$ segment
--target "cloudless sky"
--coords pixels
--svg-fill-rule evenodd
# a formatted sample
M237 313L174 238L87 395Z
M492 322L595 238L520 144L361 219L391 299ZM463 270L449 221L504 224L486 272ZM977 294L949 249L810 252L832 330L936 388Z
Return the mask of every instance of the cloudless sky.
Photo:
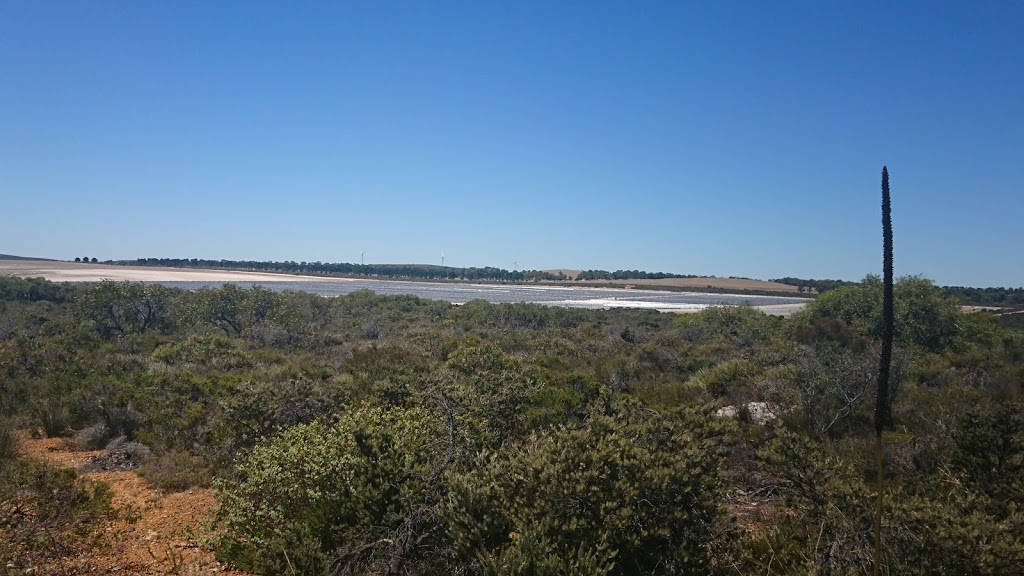
M853 279L881 271L880 170L887 163L891 174L897 275L922 274L944 285L1023 286L1024 271L1024 2L600 2L594 1L342 2L67 2L4 0L0 4L0 253L65 259L162 257L347 262L432 263L466 266L627 269L766 278L786 276Z

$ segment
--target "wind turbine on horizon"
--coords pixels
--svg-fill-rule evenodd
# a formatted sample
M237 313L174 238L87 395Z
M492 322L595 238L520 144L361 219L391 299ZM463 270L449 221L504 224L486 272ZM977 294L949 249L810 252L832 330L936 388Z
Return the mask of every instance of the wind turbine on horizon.
M445 265L445 255L443 250L441 253L441 266L444 267Z

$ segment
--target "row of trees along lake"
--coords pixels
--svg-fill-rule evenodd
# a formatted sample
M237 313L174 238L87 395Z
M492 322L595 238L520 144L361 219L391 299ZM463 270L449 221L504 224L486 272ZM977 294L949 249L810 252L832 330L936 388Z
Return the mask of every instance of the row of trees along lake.
M141 258L136 260L107 262L113 264L193 268L207 268L320 275L356 276L402 279L482 281L526 282L537 281L558 281L567 279L566 275L534 270L509 270L492 267L457 267L416 264L355 264L347 263L247 261L160 258Z
M714 308L683 316L640 310L590 310L472 301L460 306L408 296L380 296L366 290L334 298L230 285L186 291L158 285L108 282L68 284L0 276L0 557L10 573L57 573L69 558L80 558L118 514L102 484L21 456L15 430L34 429L138 470L152 485L167 492L212 485L219 505L209 545L223 561L257 574L863 574L871 571L874 467L872 418L882 320L882 287L877 278L828 290L791 318L772 317L750 307ZM958 301L920 277L896 282L892 431L887 433L883 574L1015 574L1024 560L1024 333L988 313L965 314Z
M415 264L355 264L347 263L248 261L154 258L142 258L135 260L105 262L110 264L196 268L207 268L302 274L315 274L413 279L522 282L539 281L560 281L571 280L565 273L533 270L510 270L493 267L457 267ZM715 277L634 270L618 270L613 272L602 270L582 270L573 279L580 281L596 280L613 281L654 279Z
M562 281L570 280L562 273L533 270L510 270L493 267L455 267L414 264L356 264L346 263L250 261L162 258L141 258L134 260L105 262L111 264L189 268L210 268L299 274L352 276L405 279L513 282ZM953 286L945 286L940 289L947 295L957 299L967 305L1024 307L1024 288L977 288ZM575 281L619 281L682 278L715 277L634 270L619 270L612 272L601 270L585 270L576 275ZM857 283L842 280L783 277L770 281L800 287L800 292L813 295Z
M956 299L965 305L1011 307L1024 307L1024 287L1013 288L995 287L980 288L957 286L943 286L939 289L946 295ZM803 291L812 292L820 294L838 288L858 284L854 282L828 279L822 280L785 277L771 280L778 283L801 287Z

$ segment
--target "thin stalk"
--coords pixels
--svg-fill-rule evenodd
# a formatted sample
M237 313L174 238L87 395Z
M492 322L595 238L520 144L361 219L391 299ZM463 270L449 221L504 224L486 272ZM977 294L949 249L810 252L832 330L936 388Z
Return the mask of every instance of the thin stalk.
M874 531L874 575L879 576L881 560L881 539L884 485L883 454L883 430L889 419L889 386L894 327L893 266L893 241L889 181L887 167L883 166L882 173L883 272L884 274L882 346L874 420L876 436L875 441L875 450L877 474L877 501Z

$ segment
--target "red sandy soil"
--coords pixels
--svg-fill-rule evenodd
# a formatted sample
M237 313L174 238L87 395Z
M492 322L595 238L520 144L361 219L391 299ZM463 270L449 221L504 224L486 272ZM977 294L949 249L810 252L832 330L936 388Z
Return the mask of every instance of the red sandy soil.
M197 539L203 537L214 505L213 490L198 488L176 493L167 493L154 489L151 484L133 471L113 471L109 472L80 472L84 478L107 483L111 487L114 507L121 511L120 518L97 527L98 545L75 558L68 558L64 571L84 575L127 574L145 576L172 574L225 574L239 576L246 575L218 562L212 553L201 546ZM79 469L102 451L82 452L72 451L64 438L31 439L26 432L20 435L20 449L24 455L60 466Z

